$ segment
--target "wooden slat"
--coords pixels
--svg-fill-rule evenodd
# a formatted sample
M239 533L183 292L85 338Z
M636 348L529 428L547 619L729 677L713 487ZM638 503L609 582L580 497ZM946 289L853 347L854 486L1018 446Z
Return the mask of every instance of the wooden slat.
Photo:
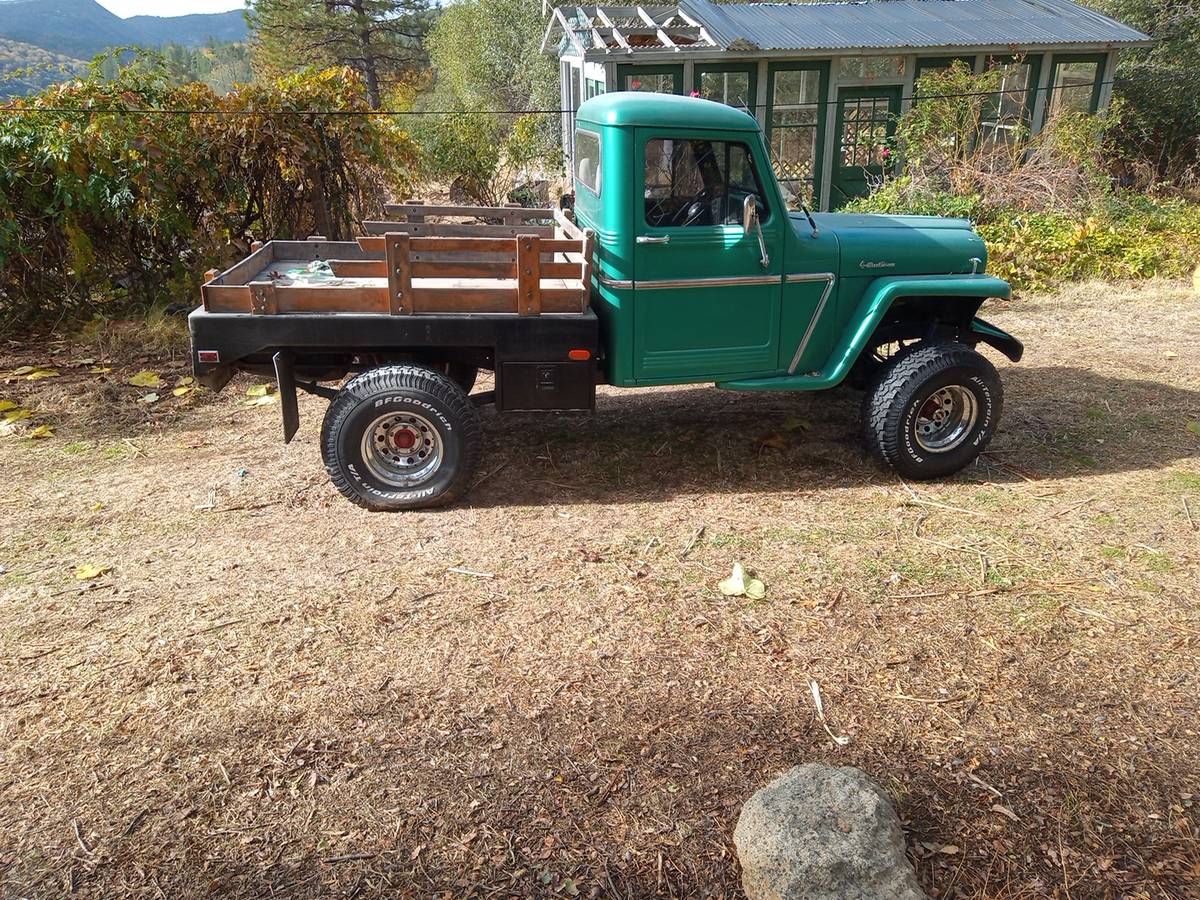
M582 262L542 262L540 268L542 278L567 278L571 279L580 278L583 267Z
M409 216L418 215L422 217L439 216L454 217L498 218L509 221L552 220L554 208L495 207L459 205L385 204L384 209L386 215Z
M583 232L576 223L567 218L566 214L563 210L555 208L554 213L554 221L564 233L565 237L576 239L582 239L584 235Z
M389 290L385 287L359 286L355 287L286 286L278 286L276 290L279 311L283 313L292 312L355 312L389 314Z
M514 239L491 237L472 238L464 237L413 237L409 243L413 252L453 251L514 252ZM357 239L360 247L365 251L378 253L384 250L384 236L362 236Z
M416 261L411 264L411 273L414 278L426 277L443 278L515 278L517 271L516 261L507 262L501 261L463 261L455 260L425 261Z
M541 248L543 252L562 253L583 253L582 241L574 239L551 239L541 241Z
M540 236L533 234L524 234L517 238L517 275L518 281L517 300L518 312L522 315L539 315L541 311L541 259Z
M251 299L249 287L242 285L233 286L225 285L209 285L202 288L202 295L206 310L218 313L246 313L251 311Z
M374 259L352 260L331 259L327 261L336 277L387 277L388 267L386 259Z
M445 223L411 223L391 221L365 221L362 226L368 235L380 235L390 233L406 233L415 236L478 237L515 237L519 234L534 233L547 237L553 237L554 226L471 224Z
M417 311L412 298L410 247L411 238L408 234L392 234L385 236L385 256L388 269L389 291L389 309L392 315L411 314Z
M469 312L516 313L516 297L512 288L467 288L463 287L445 288L417 288L413 289L421 309L443 312Z

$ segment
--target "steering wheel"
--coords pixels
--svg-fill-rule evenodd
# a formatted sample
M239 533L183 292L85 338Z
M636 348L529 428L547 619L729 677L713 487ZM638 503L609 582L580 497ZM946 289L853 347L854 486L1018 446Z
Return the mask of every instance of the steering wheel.
M676 220L673 224L681 226L687 226L692 224L696 221L709 210L707 199L707 190L702 190L696 195L696 199L690 204L685 209L681 210L681 215L677 214Z

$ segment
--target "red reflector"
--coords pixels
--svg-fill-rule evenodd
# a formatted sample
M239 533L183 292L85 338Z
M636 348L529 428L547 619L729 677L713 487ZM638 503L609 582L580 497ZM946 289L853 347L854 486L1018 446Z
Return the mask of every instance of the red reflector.
M213 350L198 350L197 355L198 361L202 363L220 363L219 351Z
M591 352L586 349L571 349L568 354L569 359L579 361L585 361L591 358Z

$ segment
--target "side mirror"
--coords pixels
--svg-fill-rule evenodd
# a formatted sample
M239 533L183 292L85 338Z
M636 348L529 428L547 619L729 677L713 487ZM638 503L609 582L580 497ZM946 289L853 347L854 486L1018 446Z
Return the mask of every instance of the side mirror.
M755 195L747 195L744 200L743 207L743 221L745 230L748 232L758 227L758 218L757 201Z
M756 234L761 256L760 263L764 268L769 267L769 258L758 213L757 198L753 195L747 195L744 200L743 207L743 217L744 227L747 234L753 230Z

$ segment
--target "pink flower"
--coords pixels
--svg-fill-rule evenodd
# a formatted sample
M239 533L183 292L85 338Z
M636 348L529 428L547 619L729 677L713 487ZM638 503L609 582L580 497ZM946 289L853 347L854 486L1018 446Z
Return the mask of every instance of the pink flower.
M700 93L696 90L692 90L690 93L690 97L694 98L698 98L700 97Z
M630 88L635 91L641 89L641 84L640 80L635 79L630 82Z
M890 156L890 151L887 147L882 150L882 155L885 159L886 158Z

